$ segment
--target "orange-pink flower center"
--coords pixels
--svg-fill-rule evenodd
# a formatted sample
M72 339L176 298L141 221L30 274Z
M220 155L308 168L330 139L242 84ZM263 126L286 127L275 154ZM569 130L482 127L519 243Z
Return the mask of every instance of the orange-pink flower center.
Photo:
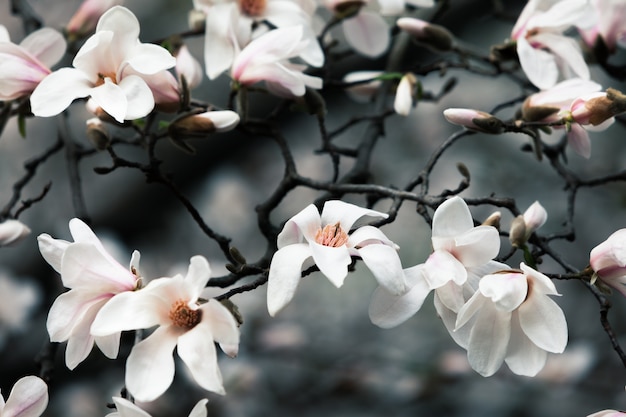
M348 239L348 235L341 227L338 221L335 225L326 225L325 227L318 230L315 237L315 241L320 244L326 246L333 247L337 247L342 246L346 243Z
M98 86L104 84L106 78L109 78L113 83L117 84L116 74L113 72L109 72L111 73L98 73L98 81L96 82L96 86Z
M181 299L173 303L169 313L169 317L173 324L181 328L189 330L197 325L201 320L201 310L194 310L189 306L187 301Z
M239 7L241 12L246 15L252 17L259 17L263 15L265 11L267 3L267 0L238 0Z

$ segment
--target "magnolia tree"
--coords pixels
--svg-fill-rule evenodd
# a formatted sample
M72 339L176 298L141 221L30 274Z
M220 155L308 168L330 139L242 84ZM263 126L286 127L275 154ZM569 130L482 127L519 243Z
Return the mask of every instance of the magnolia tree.
M342 288L356 274L375 284L368 298L359 298L363 322L380 334L395 330L428 338L429 329L414 324L419 316L443 329L464 356L438 368L438 376L462 374L527 381L526 377L583 378L592 358L575 359L567 342L579 324L567 294L578 288L577 303L596 312L595 326L604 333L597 354L624 366L602 382L605 390L621 390L626 356L620 342L621 316L610 316L611 306L626 304L626 217L619 205L626 177L619 144L595 161L592 140L622 140L625 97L626 0L530 0L525 4L431 0L325 1L273 0L176 2L176 9L189 16L189 26L151 28L160 38L148 39L132 3L86 0L57 27L46 21L47 11L13 0L11 25L0 26L0 103L1 153L10 154L14 140L33 145L22 171L5 180L0 215L0 246L31 247L40 259L25 265L8 261L1 284L2 387L12 391L0 401L0 416L79 415L138 416L206 416L214 403L235 401L247 378L232 379L233 362L256 363L252 333L285 315L315 322L318 311L307 313L304 292L318 286ZM185 214L185 235L202 234L183 246L183 257L168 267L154 252L174 247L165 217L140 265L140 250L121 252L134 241L112 243L110 236L97 233L107 222L98 213L115 190L91 193L84 189L129 171L142 178L143 187L164 186L158 202L132 197L133 208L147 215L164 205L180 207ZM242 214L257 219L253 228L233 220L242 200L218 192L220 212L210 214L190 192L190 168L234 151L206 145L230 141L255 149L260 141L278 151L256 166L235 165L234 170L253 171L250 195L256 210ZM92 412L72 411L77 402L51 408L59 387L75 375L98 377L90 361L121 369L109 382L109 397L93 399ZM495 42L461 37L451 22L464 20L469 30L492 31L470 13L476 2L504 35ZM430 143L424 162L406 164L387 150L406 138ZM26 336L30 334L45 334L44 348L28 363L16 363L10 347ZM606 396L604 408L578 409L579 415L619 416L614 397ZM120 237L156 232L139 216ZM488 190L480 181L509 184L515 174L533 185ZM69 185L72 203L55 210L54 190ZM339 308L339 299L327 294L312 302L328 312ZM452 154L462 143L471 143L484 166L476 166L470 154ZM160 400L179 385L190 387L183 398ZM617 204L612 216L601 215L588 205ZM383 340L386 349L403 350L401 338ZM303 157L297 137L305 135L312 143ZM11 266L36 278L24 281L12 276ZM472 85L477 78L494 87L480 92ZM334 322L317 323L318 332L330 331ZM579 196L587 189L596 191L594 202ZM253 301L252 293L263 298L261 313ZM322 377L310 379L308 389L315 390ZM46 318L37 322L37 302ZM506 156L495 144L509 143ZM356 102L344 111L336 103ZM598 238L590 224L607 233ZM56 154L65 156L59 173ZM54 209L53 221L40 222ZM96 167L78 169L94 159ZM497 392L482 396L496 402ZM257 410L253 415L282 414Z

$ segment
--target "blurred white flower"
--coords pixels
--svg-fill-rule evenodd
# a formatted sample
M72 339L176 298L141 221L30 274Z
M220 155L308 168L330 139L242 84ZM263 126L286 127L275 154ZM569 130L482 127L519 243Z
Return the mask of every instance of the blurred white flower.
M69 21L65 28L67 32L70 36L79 37L86 36L95 30L99 19L106 11L114 6L123 4L125 0L84 0Z
M0 395L0 417L39 417L45 410L48 404L48 388L45 382L41 379L35 376L27 376L18 380L13 387L6 402Z
M8 219L1 223L0 224L0 247L13 245L19 242L29 235L31 232L30 228L21 222L17 220L12 219Z
M10 332L19 332L27 328L26 323L35 307L39 304L41 296L40 289L33 283L22 279L18 280L12 277L4 270L0 270L0 349L3 347L6 334Z
M150 415L135 404L121 397L113 397L113 398L117 411L106 415L105 417L151 417ZM188 417L206 417L207 415L206 404L208 403L208 399L203 399L197 402Z

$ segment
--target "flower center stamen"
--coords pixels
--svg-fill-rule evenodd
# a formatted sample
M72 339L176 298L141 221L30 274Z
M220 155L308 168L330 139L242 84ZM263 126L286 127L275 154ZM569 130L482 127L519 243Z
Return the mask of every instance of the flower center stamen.
M326 225L323 229L319 229L316 234L315 239L316 242L322 245L332 247L337 247L342 246L347 243L348 237L347 233L341 228L340 222L335 223L337 224L331 225Z
M181 299L173 303L169 313L169 317L173 324L181 328L189 330L197 325L201 320L201 310L194 310L190 308L187 301Z
M252 17L258 17L262 16L265 11L267 3L267 0L238 0L239 7L241 12L246 15Z
M98 80L96 83L97 87L105 83L105 79L108 78L115 84L117 84L116 74L113 72L109 72L111 73L98 73Z

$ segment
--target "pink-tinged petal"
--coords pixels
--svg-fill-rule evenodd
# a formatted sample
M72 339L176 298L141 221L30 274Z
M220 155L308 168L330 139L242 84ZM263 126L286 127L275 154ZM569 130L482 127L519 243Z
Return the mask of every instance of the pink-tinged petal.
M218 367L216 351L210 328L207 324L201 322L193 328L182 335L178 339L177 353L187 366L194 379L202 388L219 394L224 395L225 391L222 382L222 377Z
M103 295L95 292L80 291L72 290L57 297L50 309L47 320L47 328L52 342L62 342L66 340L73 334L75 326L79 326L81 321L85 318L90 308L95 305L99 306L111 297L107 294Z
M114 83L109 77L104 79L104 83L92 89L90 93L91 97L95 103L111 116L118 122L123 123L126 118L129 109L129 105L126 93L121 87L120 85Z
M323 66L325 60L325 56L320 44L317 39L316 35L311 28L306 24L303 28L303 38L307 43L299 55L305 62L311 66L315 67L319 67ZM311 86L314 88L321 88L321 86L317 87Z
M500 240L498 230L491 226L478 226L465 233L462 234L454 239L456 246L453 251L454 256L466 267L470 267L482 265L488 262L497 256L500 248Z
M92 91L92 85L81 71L71 68L62 68L50 74L40 82L33 92L30 99L31 103L31 109L34 115L41 117L48 117L57 115L67 108L75 99L85 97L90 95Z
M105 336L100 336L94 337L94 341L102 353L107 357L111 359L116 358L119 352L119 347L121 332L120 332Z
M141 409L136 405L129 401L123 398L119 397L113 397L117 412L109 414L105 417L152 417L148 413Z
M160 46L152 44L138 44L133 50L132 54L128 56L126 62L136 71L143 74L150 75L174 67L176 64L176 60L168 50Z
M447 200L440 205L434 213L432 225L432 235L435 237L454 237L468 231L474 227L472 216L466 203L461 197L456 196Z
M532 294L557 295L562 295L559 294L553 281L549 278L543 274L536 270L526 265L522 262L520 265L520 269L532 280Z
M576 153L585 158L589 160L591 153L591 143L588 132L582 126L577 123L570 124L570 129L567 135L568 144Z
M80 243L89 243L101 247L101 242L95 234L88 225L78 218L74 218L69 221L69 227L71 235L75 242Z
M302 266L303 262L313 254L308 244L303 243L285 246L278 250L274 255L272 259L269 272L267 294L267 304L269 313L272 317L281 310L290 302L294 295L301 278Z
M310 242L310 248L314 261L321 273L325 275L337 288L341 287L348 273L347 267L352 261L348 248L346 246L334 247L321 245L315 242Z
M277 239L277 245L279 249L291 244L301 243L305 239L308 241L314 241L316 233L321 227L321 220L320 215L315 205L311 204L287 221Z
M534 48L524 37L517 39L517 51L521 67L528 78L532 83L541 89L548 89L556 84L558 77L558 67L556 63L554 55L544 50Z
M391 328L399 325L417 313L421 307L430 290L422 274L423 265L417 265L404 271L407 283L410 290L404 294L400 295L391 294L382 286L377 288L373 294L369 308L369 316L372 323L382 328Z
M198 401L190 413L188 417L207 417L207 413L206 404L208 403L208 399L203 399L199 401Z
M163 394L172 383L175 371L175 365L173 357L173 351L177 343L180 332L173 326L160 326L150 336L133 347L126 363L126 386L131 394L139 401L151 401Z
M142 74L140 77L150 89L153 97L153 102L152 106L159 105L159 109L165 112L176 112L180 106L181 95L178 81L170 71L161 71L154 74L148 75ZM146 102L143 109L130 115L137 117L137 114L147 111L149 114L150 110L145 109L149 106L150 98L144 91L142 86L141 103L131 103L131 105L136 105ZM137 75L138 73L128 70L126 75L122 81L122 85L130 75Z
M71 65L80 70L94 85L102 79L102 75L113 75L117 76L119 62L113 62L111 52L114 33L108 31L95 34L88 38L76 54Z
M74 243L69 245L66 249L62 259L61 274L64 285L68 288L78 288L99 291L103 293L109 292L114 294L123 291L133 290L135 286L136 277L127 269L115 261L103 255L102 251L94 245L85 243Z
M19 45L48 67L51 67L61 59L65 53L67 45L62 34L55 30L50 28L43 28L34 32L25 38L23 40Z
M375 58L383 54L388 48L390 41L389 28L385 20L380 14L362 10L355 17L349 18L344 20L342 25L344 34L348 43L358 52L370 58Z
M48 388L45 382L41 379L35 376L27 376L18 380L13 387L2 412L2 416L13 417L39 417L45 410L48 404Z
M63 254L70 243L64 240L52 238L49 234L40 234L37 239L40 252L42 256L56 272L61 273L61 262Z
M534 376L544 367L547 357L547 352L531 342L521 329L517 312L512 315L511 326L511 337L505 362L514 374L526 376Z
M305 85L302 79L301 73L290 70L284 64L274 63L270 63L265 65L258 64L247 67L245 72L236 80L245 85L250 85L260 81L265 81L269 83L268 88L272 87L273 92L278 92L280 96L288 97L293 96L302 96L305 92Z
M562 59L573 71L577 76L583 79L590 79L590 74L589 69L584 59L582 52L578 43L572 38L551 33L541 33L533 37L533 40L538 42L551 50L554 55Z
M239 335L238 324L230 311L217 300L212 299L207 303L203 304L200 308L202 312L202 322L209 328L213 338L218 343L235 347L234 351L229 352L229 356L235 356L239 341Z
M200 64L193 56L186 45L182 45L176 54L176 72L179 77L184 76L189 88L192 89L198 86L201 82L203 78L203 72Z
M297 2L282 0L274 0L267 2L264 12L265 18L272 24L277 27L300 25L306 25L310 19Z
M91 327L91 333L95 336L105 336L128 330L149 328L159 324L165 324L169 322L168 314L172 304L170 298L163 299L161 295L174 286L162 284L160 292L153 287L148 286L141 290L135 292L131 291L121 293L110 299L108 303L100 310ZM163 278L154 281L172 280L170 278Z
M326 201L321 214L322 224L326 225L331 224L340 223L342 228L346 231L350 230L355 222L362 217L367 216L382 218L388 218L387 214L373 210L364 208L338 200Z
M208 9L206 15L204 46L204 54L205 70L209 79L214 79L230 68L234 60L238 47L233 31L233 26L237 4L229 2L222 4L216 4Z
M529 20L529 28L549 28L562 31L575 24L587 15L595 13L588 0L568 0L567 4L556 2L552 2L551 7L544 12L536 15ZM548 6L551 2L544 2Z
M480 280L479 287L482 294L493 302L498 310L511 312L517 308L526 298L528 290L527 280L525 275L517 272L486 275Z
M425 263L425 276L431 289L435 289L440 287L451 281L455 282L456 284L461 285L467 280L467 272L464 266L453 255L446 251L440 250L435 250L429 257Z
M518 309L519 315L519 319L521 327L530 340L540 348L549 352L558 353L563 352L567 344L568 336L568 332L566 320L562 310L553 300L546 296L535 296L531 295Z
M68 340L65 355L66 366L71 370L75 369L77 365L81 363L89 354L93 348L94 338L90 332L91 325L96 315L103 305L107 302L107 298L103 298L90 303L84 310L83 316L80 320L74 321L74 325L71 330L71 334ZM119 339L116 341L119 343Z
M502 312L496 309L494 305L490 302L486 302L481 305L480 311L476 315L476 320L470 332L468 348L468 359L471 367L483 376L491 376L499 369L506 355L510 337L510 324L511 314Z
M188 288L190 300L196 300L199 298L202 291L205 287L210 277L211 273L209 262L202 256L199 255L191 257L188 271L184 279L185 285Z
M369 225L361 226L351 234L349 236L347 244L349 248L360 247L372 244L384 244L395 248L399 248L379 229Z
M372 273L380 285L390 293L396 295L401 295L407 291L407 286L398 253L394 248L383 244L371 244L358 249L358 253L367 267Z
M450 335L457 344L466 350L469 342L469 337L471 326L465 326L459 329L455 330L455 326L457 317L456 313L444 305L439 298L438 294L440 290L436 290L434 297L434 305L438 316L444 324Z

